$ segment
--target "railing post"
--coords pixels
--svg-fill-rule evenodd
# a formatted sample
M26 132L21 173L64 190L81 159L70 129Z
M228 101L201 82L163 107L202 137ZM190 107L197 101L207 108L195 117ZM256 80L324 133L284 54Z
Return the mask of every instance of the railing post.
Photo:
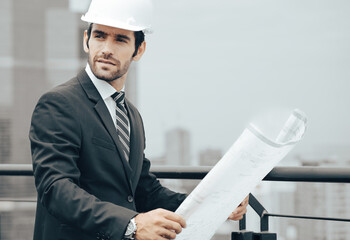
M231 235L231 240L255 240L254 235L254 233L250 231L241 231L237 232L232 232Z
M266 232L262 233L257 233L249 231L242 231L238 232L232 232L231 236L231 240L277 240L277 236L276 233L270 233Z
M243 217L239 222L239 229L240 231L245 230L246 230L246 214L244 214Z
M264 214L268 212L265 209L260 217L260 230L261 232L265 232L269 231L269 222L268 215L266 215Z
M277 240L277 236L276 233L270 233L268 232L269 228L269 224L268 213L267 211L257 199L251 194L249 194L249 204L253 209L260 217L260 228L261 232L257 233L249 231L245 231L246 227L246 216L245 214L243 218L239 223L239 227L240 231L236 232L232 232L231 237L232 240Z

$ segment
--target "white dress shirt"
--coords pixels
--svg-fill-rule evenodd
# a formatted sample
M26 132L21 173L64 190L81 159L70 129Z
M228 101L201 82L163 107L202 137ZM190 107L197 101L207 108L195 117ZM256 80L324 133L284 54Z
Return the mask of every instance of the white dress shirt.
M107 107L112 119L115 126L115 128L117 123L116 112L116 104L111 95L118 91L107 82L103 80L98 79L93 73L90 68L89 64L87 64L85 70L94 85L102 98L104 102ZM130 133L130 124L128 124L129 130ZM125 85L122 90L120 91L124 91L125 87Z

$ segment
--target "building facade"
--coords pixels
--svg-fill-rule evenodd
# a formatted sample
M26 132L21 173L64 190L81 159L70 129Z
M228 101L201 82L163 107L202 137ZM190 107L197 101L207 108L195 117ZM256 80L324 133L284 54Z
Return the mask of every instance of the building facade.
M342 218L349 218L350 214L350 208L349 204L350 200L350 185L343 183L297 183L296 187L295 198L296 214L312 216ZM350 238L350 230L349 223L345 222L324 221L316 220L303 220L295 222L297 225L298 239L323 240L345 240ZM316 166L324 167L333 167L339 165L339 162L329 161L321 161L316 163ZM309 166L309 162L304 162L302 166Z
M170 129L166 134L166 165L182 166L191 165L190 141L190 134L187 130L180 128Z
M88 25L80 20L81 15L87 10L90 0L30 0L0 0L0 29L2 36L0 47L0 77L1 81L0 96L0 163L31 164L30 144L28 137L31 116L36 103L41 95L49 89L70 79L76 75L79 70L85 67L87 57L83 49L83 34ZM34 224L35 202L20 202L2 201L0 208L0 240L24 240L31 239ZM0 197L7 198L36 199L36 193L33 177L11 177L5 176L0 179ZM128 98L136 104L137 86L136 63L130 70L126 89Z

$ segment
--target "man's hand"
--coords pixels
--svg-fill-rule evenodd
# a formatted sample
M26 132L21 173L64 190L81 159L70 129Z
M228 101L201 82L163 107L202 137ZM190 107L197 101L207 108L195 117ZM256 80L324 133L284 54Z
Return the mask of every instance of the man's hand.
M228 218L228 219L233 220L240 220L244 217L243 216L247 211L247 207L249 203L249 194L243 201L231 214Z
M176 235L182 231L182 228L186 228L186 223L184 219L179 215L173 212L163 209L157 209L144 213L140 214L135 217L135 221L137 226L137 229L135 237L136 240L156 240L175 239Z

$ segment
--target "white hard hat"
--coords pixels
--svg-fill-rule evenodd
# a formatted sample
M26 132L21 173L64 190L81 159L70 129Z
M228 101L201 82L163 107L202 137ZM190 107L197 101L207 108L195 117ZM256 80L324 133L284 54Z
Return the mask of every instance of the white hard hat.
M87 13L81 17L82 20L91 23L95 23L108 26L124 29L132 31L142 31L145 33L152 33L151 26L152 8L152 4L151 0L92 0L89 8Z

